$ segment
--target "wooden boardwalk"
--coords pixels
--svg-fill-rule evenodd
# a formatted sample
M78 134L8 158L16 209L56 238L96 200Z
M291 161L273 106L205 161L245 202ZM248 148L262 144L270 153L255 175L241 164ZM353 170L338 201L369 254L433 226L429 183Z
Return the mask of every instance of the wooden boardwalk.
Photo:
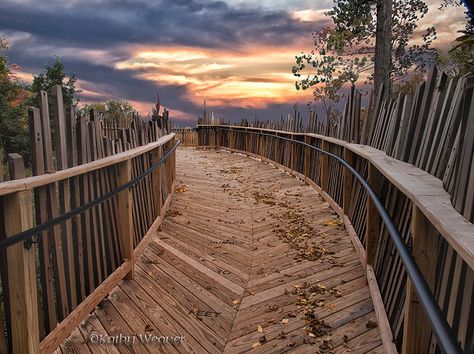
M137 263L134 280L123 280L112 292L83 322L60 347L60 352L159 353L239 353L249 351L267 353L291 352L298 353L383 353L383 348L364 271L344 227L335 213L316 191L290 175L265 163L241 155L212 151L199 151L183 148L177 152L177 189L163 226ZM184 336L185 340L175 344L144 343L137 336L134 344L96 344L92 335L115 336L133 334L171 336Z

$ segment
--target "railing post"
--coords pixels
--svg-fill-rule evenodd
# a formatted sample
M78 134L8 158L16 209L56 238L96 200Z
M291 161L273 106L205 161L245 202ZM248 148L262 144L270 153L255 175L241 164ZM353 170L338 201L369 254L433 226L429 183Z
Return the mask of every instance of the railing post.
M303 172L305 176L305 178L308 178L310 176L311 166L311 149L307 146L305 146L304 149L304 163ZM311 143L311 139L309 136L305 135L304 137L304 141L306 144L310 144Z
M351 203L352 196L352 192L353 176L347 167L344 167L344 171L343 192L343 206L344 214L348 215ZM348 148L344 147L344 160L350 164L353 165L354 154Z
M255 137L256 135L256 154L259 155L260 155L260 149L261 151L260 144L260 134L256 134ZM261 129L259 132L261 133Z
M290 144L291 149L291 153L290 168L292 171L297 171L297 145L296 143L292 141ZM295 138L294 134L290 134L290 137L293 141Z
M126 189L118 194L118 230L119 238L121 243L123 258L132 262L132 268L129 273L125 277L125 279L133 279L134 274L133 259L132 261L134 247L133 242L134 237L132 213L133 207L133 198L131 189ZM132 177L132 162L130 159L118 164L118 185L120 186L130 181Z
M322 191L327 192L329 185L329 156L325 154L321 153L320 159L321 163L321 187ZM329 142L325 140L322 140L322 150L327 151L329 151Z
M6 253L8 273L8 287L10 303L12 342L13 353L39 353L39 325L35 257L33 245L26 247L22 241L7 248ZM23 191L3 196L5 229L6 237L10 236L33 227L33 223L31 191ZM22 156L16 154L8 155L11 179L25 178L25 173Z
M155 211L158 218L161 214L162 202L162 192L161 177L161 173L162 165L154 170L152 174L153 188L153 196L155 207ZM163 156L162 149L162 145L152 150L152 165L157 164Z
M411 222L412 230L413 247L412 254L423 276L433 292L436 274L436 265L438 253L438 235L439 233L418 207L414 205L412 211L412 218ZM426 352L429 344L431 327L422 307L412 286L410 279L407 279L407 285L405 307L403 347L402 353L407 354L414 354Z
M280 163L280 148L281 140L278 133L275 133L275 137L276 136L274 140L275 140L275 161L276 163Z
M367 224L366 229L366 264L372 265L375 259L377 248L380 238L380 234L381 218L370 196L367 196L367 213L366 220ZM380 195L383 177L376 167L372 163L368 162L368 181L371 187L377 195Z

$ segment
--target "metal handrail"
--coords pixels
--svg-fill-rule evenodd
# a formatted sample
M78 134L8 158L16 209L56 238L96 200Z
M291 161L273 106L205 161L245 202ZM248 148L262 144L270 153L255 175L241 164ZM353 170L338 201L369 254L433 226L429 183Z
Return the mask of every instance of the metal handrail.
M81 206L63 214L46 222L8 237L5 239L0 241L0 249L6 248L23 241L26 248L30 247L32 242L31 238L38 235L42 235L42 232L65 221L74 217L100 204L113 197L119 193L134 186L157 168L164 164L180 143L178 139L170 149L157 163L132 180L101 196Z
M367 191L381 217L392 240L401 258L414 289L431 324L433 331L440 346L443 352L449 354L461 354L462 350L449 325L443 316L441 310L434 297L429 286L423 276L414 259L404 242L396 226L382 202L366 180L346 161L342 158L334 154L304 142L293 139L261 132L257 132L246 130L242 130L241 132L266 136L280 139L305 146L320 153L325 154L339 162L350 171ZM222 127L215 127L219 130L227 129Z

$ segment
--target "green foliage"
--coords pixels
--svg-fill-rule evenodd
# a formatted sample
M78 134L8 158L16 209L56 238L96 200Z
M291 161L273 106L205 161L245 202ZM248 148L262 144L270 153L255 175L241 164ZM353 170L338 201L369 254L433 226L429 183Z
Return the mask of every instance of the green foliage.
M64 69L64 65L61 61L60 57L56 56L55 61L52 65L46 65L43 72L36 76L34 76L33 82L31 88L33 92L38 92L42 90L46 91L50 96L52 92L52 88L56 85L62 85L63 97L64 103L66 107L76 104L79 100L76 96L77 90L75 85L77 80L74 74L67 76Z
M456 39L456 44L447 52L438 51L438 63L441 68L451 76L462 74L470 73L474 72L474 31L462 30L459 32L463 34Z
M88 116L91 109L95 109L98 113L108 118L114 119L125 118L132 118L133 114L135 111L132 105L126 101L116 100L118 99L113 99L105 102L95 103L85 105L80 111L82 115Z
M326 14L332 18L334 25L317 30L313 34L315 49L308 53L302 53L296 56L296 63L291 70L297 79L296 89L303 89L314 88L315 101L321 101L326 106L324 99L332 101L333 106L337 103L339 96L338 91L346 84L355 84L361 77L365 79L365 84L371 83L373 79L376 27L376 0L334 0L334 7ZM391 68L390 72L392 81L403 80L410 77L409 72L414 68L422 72L427 68L428 64L433 63L436 56L430 46L436 35L435 28L428 28L423 36L423 43L411 45L410 41L418 27L417 23L428 11L427 5L421 0L393 0Z
M30 152L29 145L29 139L28 120L26 106L26 99L29 94L18 82L15 76L15 72L20 69L17 66L10 64L5 52L8 48L8 44L6 38L0 38L0 149L2 146L6 154L16 152L23 156L25 161L29 161L29 156Z
M399 95L406 95L414 92L417 86L421 84L424 80L425 79L423 74L418 72L416 72L411 75L403 80L394 83L393 87L393 91L392 93L395 98Z

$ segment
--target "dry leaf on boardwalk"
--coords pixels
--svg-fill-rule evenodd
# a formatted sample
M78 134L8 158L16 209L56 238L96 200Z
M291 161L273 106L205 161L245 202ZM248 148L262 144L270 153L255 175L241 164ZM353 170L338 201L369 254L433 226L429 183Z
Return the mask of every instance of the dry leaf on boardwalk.
M260 342L257 342L253 344L252 347L252 348L256 348L262 345L261 344Z
M176 192L181 193L183 193L187 191L187 189L185 185L183 184L180 185L176 187Z
M377 322L373 321L374 320L370 320L366 323L366 327L372 329L378 327L378 326Z
M257 327L257 331L263 333L264 332L263 329L261 325L258 325Z
M282 324L286 324L290 321L289 320L285 318L284 319L283 318L281 322Z

